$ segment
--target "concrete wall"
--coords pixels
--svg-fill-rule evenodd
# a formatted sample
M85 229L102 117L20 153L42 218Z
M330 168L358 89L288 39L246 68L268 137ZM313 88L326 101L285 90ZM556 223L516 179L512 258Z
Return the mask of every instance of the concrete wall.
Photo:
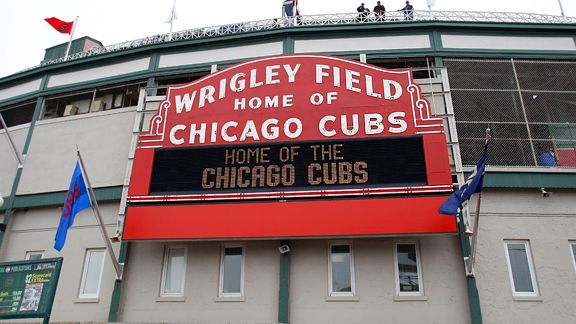
M16 157L7 137L5 130L0 130L0 192L3 197L9 197L18 165ZM21 154L29 128L29 124L13 126L9 128L10 133L15 145Z
M271 323L277 320L279 269L278 241L251 241L245 243L245 260L244 301L227 301L223 298L218 298L220 257L222 244L215 242L136 242L131 244L128 256L123 292L121 320L125 322L175 322L198 323ZM185 280L184 299L159 298L164 249L166 245L187 247L187 267Z
M123 185L135 115L134 108L124 108L115 110L73 116L42 121L37 122L31 141L17 194L19 195L67 190L76 161L76 145L80 148L89 178L94 188Z
M469 318L464 272L457 236L433 236L415 238L420 244L425 297L401 299L395 297L393 245L394 239L357 239L352 241L355 265L357 298L328 298L328 240L300 240L292 241L290 284L290 323L298 324L315 323L347 324L358 323L380 323L385 317L389 323L429 323L431 317L438 323L467 323ZM241 323L273 323L277 320L279 269L278 241L250 241L245 243L245 301L224 302L217 297L220 254L222 244L217 242L137 242L131 244L125 281L121 320L125 322L142 322ZM163 253L165 245L184 246L188 247L185 295L183 299L159 298Z
M53 247L56 230L60 219L61 209L57 207L48 208L25 209L16 211L11 220L0 251L0 260L6 261L24 260L27 251L45 251L44 258L60 257L64 259L52 312L51 322L103 322L107 322L111 296L115 280L115 274L113 266L108 255L104 255L104 267L100 289L99 298L86 301L78 299L80 285L86 248L104 248L105 244L91 209L87 209L78 214L75 220L74 225L69 231L66 243L61 252L56 251ZM118 203L101 203L100 207L109 237L113 236L116 224ZM118 255L119 244L114 245L116 255Z
M359 323L469 323L469 316L467 294L462 259L456 236L431 236L410 238L419 242L421 255L424 298L396 298L393 247L394 238L378 239L357 239L352 241L353 247L357 299L328 298L328 253L328 240L300 241L293 242L291 255L290 300L290 323L304 324L331 323L351 324Z
M484 190L482 197L481 213L476 271L484 323L576 323L576 276L568 241L576 239L576 203L574 191L549 189L554 192L549 198L543 198L539 189L524 190ZM503 240L529 240L531 249L537 283L540 293L540 297L520 299L513 297Z

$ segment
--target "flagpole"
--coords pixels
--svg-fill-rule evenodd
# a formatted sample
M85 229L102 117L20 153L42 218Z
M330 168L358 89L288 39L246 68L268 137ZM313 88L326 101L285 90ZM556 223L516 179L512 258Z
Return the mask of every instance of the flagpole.
M474 276L474 267L476 251L478 231L479 227L479 220L480 210L482 191L478 192L478 198L476 208L476 215L474 220L473 233L471 244L471 250L470 255L468 259L467 276ZM490 130L488 127L486 130L485 146L487 144L490 137Z
M114 252L110 241L107 235L102 217L100 213L99 207L96 199L90 182L83 162L79 148L77 146L77 155L81 166L83 171L83 175L86 181L87 186L89 195L92 202L92 209L96 217L103 238L105 242L114 267L116 272L116 279L122 279L122 268L117 259Z
M76 16L76 17L73 24L72 29L67 47L64 58L64 61L66 61L68 57L71 46L71 44L76 27L79 16Z
M4 119L3 118L1 112L0 114L0 122L3 128L4 129L10 144L18 161L18 168L21 168L23 165L23 159L17 149L11 136L7 126Z
M176 0L173 1L173 6L170 18L170 29L168 41L170 41L172 40L173 26L173 22L175 18L176 12Z

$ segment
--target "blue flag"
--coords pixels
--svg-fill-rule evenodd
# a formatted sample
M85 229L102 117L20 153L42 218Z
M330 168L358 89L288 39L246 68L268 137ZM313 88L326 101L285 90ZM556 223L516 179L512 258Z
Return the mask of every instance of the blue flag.
M73 224L76 214L92 205L83 174L80 163L77 162L71 181L65 203L63 208L59 226L56 234L54 248L59 251L63 248L66 238L68 230Z
M466 202L475 193L481 192L482 188L483 180L487 157L487 144L485 144L483 153L482 154L473 173L469 177L466 182L445 201L439 208L438 212L442 214L453 215L457 215L459 207L461 209L464 202Z

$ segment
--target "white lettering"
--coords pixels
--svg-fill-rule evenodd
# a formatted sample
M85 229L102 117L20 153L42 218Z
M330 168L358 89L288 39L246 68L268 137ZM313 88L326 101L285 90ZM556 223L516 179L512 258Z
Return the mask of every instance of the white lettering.
M330 75L326 72L323 71L329 69L329 66L325 65L317 64L316 67L316 83L320 84L323 83L323 77L327 77Z
M393 112L388 116L388 120L391 124L400 126L397 128L390 127L388 132L395 133L401 133L407 130L407 125L406 121L402 119L398 119L399 117L404 118L406 113L402 112Z
M238 123L234 121L227 121L222 127L221 131L221 135L222 139L228 142L232 142L236 141L237 137L236 135L230 136L229 136L228 132L228 128L232 128L230 127L236 128L238 125Z
M241 135L240 141L245 141L247 137L252 137L253 140L258 141L259 137L253 120L248 120Z
M336 120L336 117L332 116L324 116L319 122L319 130L321 134L327 137L330 137L336 135L336 131L334 129L330 130L327 130L326 125L326 124L328 121L333 122Z
M191 124L190 127L190 131L189 144L194 144L196 136L199 136L199 143L205 143L206 125L205 123L201 123L200 125L200 129L196 130L196 124Z
M271 140L278 138L279 134L278 119L275 119L271 118L273 119L268 119L264 121L261 127L262 136L266 139ZM273 125L272 128L268 126Z
M346 84L346 89L359 93L362 91L358 88L353 86L355 85L353 84L359 84L359 79L356 77L360 77L360 73L356 71L349 70L345 70Z
M278 72L277 71L273 71L278 69L281 67L278 65L274 65L272 66L266 66L266 84L276 84L280 82L280 80L273 78L278 76Z
M283 65L283 66L288 76L288 82L291 83L295 82L295 77L301 65L299 64L296 65L295 68L293 68L289 65L287 64Z
M302 122L297 118L289 118L284 124L284 131L287 137L291 138L293 139L298 137L302 132ZM293 133L290 129L290 127L293 123L296 127L296 129Z
M402 94L402 89L401 85L397 82L392 80L383 80L384 90L384 97L385 99L394 100L399 98ZM396 93L392 94L391 91L391 86L393 86Z
M176 104L176 113L178 114L182 113L184 107L186 112L190 112L192 107L193 102L194 102L197 91L196 90L191 93L191 97L190 98L190 93L187 93L182 97L178 95L175 96Z
M374 113L376 114L364 114L365 133L368 135L380 134L384 131L384 127L382 123L383 118L382 115L378 114Z
M169 134L170 142L175 145L179 145L184 143L184 139L182 138L176 138L176 133L177 131L181 131L186 129L186 126L179 124L180 125L176 125L171 129Z
M203 87L200 90L199 104L199 108L205 107L204 106L207 99L209 103L213 103L215 100L213 96L215 92L215 90L214 86L208 85Z

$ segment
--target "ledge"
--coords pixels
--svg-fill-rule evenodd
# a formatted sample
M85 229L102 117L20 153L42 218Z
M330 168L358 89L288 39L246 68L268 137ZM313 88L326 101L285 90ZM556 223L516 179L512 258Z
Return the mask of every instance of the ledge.
M394 299L395 302L414 301L427 301L429 297L425 296L395 296Z
M186 297L182 296L178 297L156 297L155 301L158 302L184 302L186 301Z
M217 297L213 300L216 302L245 302L245 297L243 296L239 297Z
M73 302L76 303L99 303L99 298L78 298Z
M528 296L524 297L518 296L513 296L513 300L515 301L528 302L543 302L543 298L540 296Z
M328 296L326 299L327 302L359 302L359 297L357 296Z

